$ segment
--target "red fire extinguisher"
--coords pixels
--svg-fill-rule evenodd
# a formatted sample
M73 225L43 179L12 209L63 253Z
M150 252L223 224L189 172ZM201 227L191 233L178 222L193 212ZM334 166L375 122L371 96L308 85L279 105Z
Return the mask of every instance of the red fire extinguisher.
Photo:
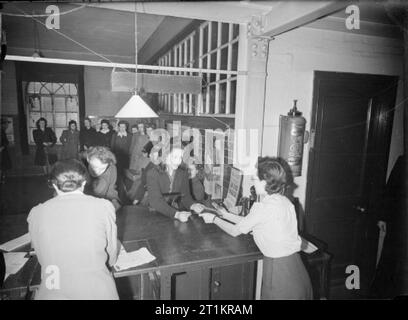
M303 148L305 132L306 119L302 115L302 113L297 110L297 100L294 100L294 107L288 112L287 116L281 115L280 120L279 140L278 149L278 157L280 157L287 161L292 170L292 175L295 177L301 175L302 164Z

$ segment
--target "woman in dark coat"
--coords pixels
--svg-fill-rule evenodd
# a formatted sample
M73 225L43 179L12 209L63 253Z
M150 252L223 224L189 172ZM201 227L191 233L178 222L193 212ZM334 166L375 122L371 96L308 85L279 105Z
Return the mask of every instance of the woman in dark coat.
M183 149L175 147L164 157L164 162L150 169L147 173L146 182L147 180L147 189L149 205L156 211L171 218L177 219L182 222L187 222L191 214L190 210L200 213L204 210L204 206L196 202L192 199L189 184L189 173L181 165L183 157ZM180 198L179 203L175 197Z
M62 144L61 160L76 159L78 158L79 144L79 132L77 129L77 125L76 121L72 120L69 123L69 129L63 131L63 132L60 138L60 141Z
M42 166L44 173L48 175L49 167L57 161L57 157L56 153L52 148L57 141L56 135L52 129L47 127L47 122L45 118L40 118L36 123L37 128L33 132L33 137L37 148L36 149L35 157L34 161L35 165Z
M115 154L117 162L117 167L119 171L119 174L122 174L124 169L129 168L129 157L130 147L132 139L132 135L128 133L128 128L129 124L123 120L118 123L118 132L112 134L111 149L114 154Z
M108 120L104 119L101 122L101 127L98 133L97 134L97 141L96 145L99 146L101 146L109 148L111 147L111 143L113 132L110 127L110 124Z
M116 185L117 177L116 159L113 153L106 147L97 146L95 147L91 147L87 152L87 160L89 164L89 173L91 177L91 182L87 188L87 193L93 196L110 200L117 211L121 206Z
M85 118L84 121L84 126L80 131L79 135L80 143L80 147L81 151L85 151L96 144L96 137L97 133L95 129L96 128L93 128L91 124L91 120L89 118Z
M9 142L7 137L6 132L8 126L8 122L7 119L1 119L1 140L0 151L1 155L0 162L1 160L0 167L0 179L1 183L5 183L5 175L6 171L11 169L12 167L8 149Z

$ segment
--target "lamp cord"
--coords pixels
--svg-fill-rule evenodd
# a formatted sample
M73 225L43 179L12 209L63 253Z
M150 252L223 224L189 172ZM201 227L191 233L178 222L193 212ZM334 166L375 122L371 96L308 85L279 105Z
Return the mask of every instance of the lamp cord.
M137 94L137 72L138 54L138 47L137 36L138 38L137 31L137 2L135 2L135 14L134 21L135 39L135 94Z

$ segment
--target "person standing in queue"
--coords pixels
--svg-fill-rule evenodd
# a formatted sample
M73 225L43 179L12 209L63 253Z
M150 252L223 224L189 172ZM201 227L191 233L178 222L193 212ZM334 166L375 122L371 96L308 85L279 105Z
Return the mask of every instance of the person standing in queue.
M76 121L72 120L70 121L69 122L69 126L68 130L64 130L61 135L60 140L62 144L61 160L73 159L77 159L78 158L79 146L79 132L77 128L77 124Z
M1 156L0 161L0 183L5 184L6 172L12 168L12 165L9 153L8 151L9 141L6 134L6 131L8 127L9 122L6 118L2 118L1 121L1 130L0 151Z
M189 175L187 170L181 166L183 158L183 149L180 147L173 147L166 155L164 152L164 161L149 170L146 177L147 185L147 190L149 206L156 211L171 218L177 219L183 222L187 222L191 214L190 210L200 213L204 210L204 206L196 202L192 199L189 184Z
M34 164L42 167L45 175L47 175L49 172L50 165L54 164L57 160L57 156L55 150L54 152L53 147L57 141L56 136L54 132L51 128L47 127L47 120L44 118L39 118L36 123L37 129L33 130L33 138L36 145L36 150L35 155Z
M264 196L261 202L254 203L248 215L244 217L229 213L225 209L218 210L222 218L210 213L201 214L206 223L213 223L229 234L235 237L241 234L253 233L255 242L264 256L263 263L263 276L261 294L261 299L265 300L286 299L301 299L308 300L313 298L313 292L310 278L299 254L301 250L301 239L298 233L296 214L294 206L284 194L287 184L287 173L278 158L265 157L258 160L258 173L255 179L255 187L258 195Z
M37 300L61 300L65 299L80 300L115 300L119 298L113 277L107 266L112 267L116 262L118 254L118 248L116 218L114 207L109 201L86 195L83 192L87 179L87 168L78 160L72 159L57 162L53 167L50 181L56 192L56 197L34 207L30 212L27 220L32 244L41 266L41 283L35 298ZM49 281L53 275L58 277L57 282Z
M97 140L96 145L105 147L110 148L112 139L113 132L111 128L111 126L108 120L104 119L102 120L101 121L101 127L98 133L97 134Z
M129 157L130 147L132 139L132 136L128 133L128 129L129 125L126 121L119 121L118 126L118 132L113 133L112 137L111 146L111 151L115 154L117 162L117 167L120 175L122 174L124 169L129 168Z
M92 147L87 151L87 160L89 164L89 171L91 178L91 183L87 189L87 193L96 197L110 200L117 211L121 206L116 186L117 176L116 159L113 153L108 148L100 146Z
M95 145L96 141L96 136L97 132L96 132L95 128L92 127L92 123L90 119L88 117L84 119L83 124L84 124L83 128L81 128L79 135L80 145L80 149L81 151L85 151L89 148Z

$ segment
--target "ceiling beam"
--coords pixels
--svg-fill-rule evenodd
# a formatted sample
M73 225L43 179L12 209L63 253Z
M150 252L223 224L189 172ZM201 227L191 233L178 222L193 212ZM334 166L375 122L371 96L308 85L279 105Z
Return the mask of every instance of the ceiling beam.
M272 10L262 18L263 30L262 36L275 36L301 26L305 25L325 16L329 15L345 8L352 2L348 1L304 1L300 2L278 2Z

